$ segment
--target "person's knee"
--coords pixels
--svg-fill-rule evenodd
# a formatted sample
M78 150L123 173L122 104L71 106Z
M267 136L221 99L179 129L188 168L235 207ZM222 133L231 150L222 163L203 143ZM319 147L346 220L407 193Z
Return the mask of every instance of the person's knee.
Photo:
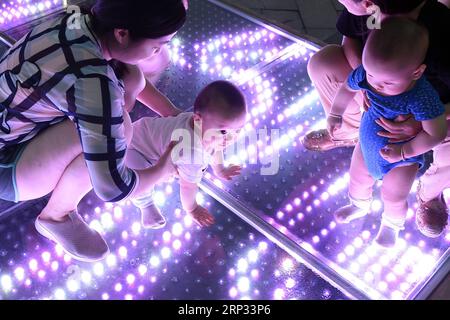
M328 45L323 48L311 57L308 63L307 68L308 73L311 79L315 79L325 72L331 72L335 69L339 68L343 64L349 64L345 56L342 46L338 45Z

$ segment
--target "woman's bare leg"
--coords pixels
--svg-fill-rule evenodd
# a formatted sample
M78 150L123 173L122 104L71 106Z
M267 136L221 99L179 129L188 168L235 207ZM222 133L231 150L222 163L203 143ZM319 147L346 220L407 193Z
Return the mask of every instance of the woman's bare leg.
M66 120L61 123L53 126L40 134L31 141L24 151L18 163L16 179L19 196L19 201L25 201L42 197L53 192L47 205L40 214L41 219L59 221L64 220L68 213L76 209L79 202L92 188L87 168L84 159L78 133L73 122ZM125 133L128 145L132 138L132 124L128 113L124 111L124 117ZM126 90L134 90L129 83L138 83L132 79L124 79Z

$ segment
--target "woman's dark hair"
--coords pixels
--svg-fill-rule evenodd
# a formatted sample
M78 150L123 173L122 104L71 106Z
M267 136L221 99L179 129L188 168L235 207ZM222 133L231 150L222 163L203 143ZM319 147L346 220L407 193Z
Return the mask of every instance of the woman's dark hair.
M181 0L97 0L93 6L91 11L92 15L92 24L96 33L101 36L110 32L116 29L125 29L129 30L131 39L155 39L169 35L176 32L184 25L186 18L186 10Z
M115 29L126 29L130 31L130 36L133 40L146 39L155 39L169 35L179 30L184 24L186 20L186 10L183 4L182 0L97 0L91 8L85 7L81 8L82 13L91 15L91 22L96 35L103 36L111 32ZM127 71L124 63L113 59L110 63L118 78L123 78Z

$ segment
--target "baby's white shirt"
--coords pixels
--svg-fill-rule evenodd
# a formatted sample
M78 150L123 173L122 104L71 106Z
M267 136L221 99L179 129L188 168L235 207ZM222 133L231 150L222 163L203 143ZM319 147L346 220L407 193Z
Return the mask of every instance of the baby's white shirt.
M202 144L200 133L195 132L191 125L193 114L192 112L185 112L173 117L144 117L133 123L133 137L129 149L136 151L146 159L150 164L155 165L167 148L172 140L181 142L174 147L172 154L172 160L178 171L180 178L188 182L198 184L203 178L204 172L212 161L212 153L207 152Z

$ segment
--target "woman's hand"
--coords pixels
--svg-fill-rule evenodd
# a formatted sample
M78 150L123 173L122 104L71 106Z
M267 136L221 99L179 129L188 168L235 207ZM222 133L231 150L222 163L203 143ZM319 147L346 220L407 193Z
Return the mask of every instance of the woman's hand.
M414 117L410 116L401 115L394 120L396 121L392 121L382 118L376 120L376 123L382 127L385 131L381 131L377 134L382 137L388 138L390 143L394 143L403 142L411 139L415 137L418 133L422 131L422 127L421 122L415 120Z
M402 145L396 144L389 144L391 145L387 145L382 149L380 150L380 154L384 159L390 163L395 163L403 160L402 155Z
M341 116L330 114L327 119L327 129L331 137L333 138L334 136L335 131L336 131L342 127L342 123L343 121Z

